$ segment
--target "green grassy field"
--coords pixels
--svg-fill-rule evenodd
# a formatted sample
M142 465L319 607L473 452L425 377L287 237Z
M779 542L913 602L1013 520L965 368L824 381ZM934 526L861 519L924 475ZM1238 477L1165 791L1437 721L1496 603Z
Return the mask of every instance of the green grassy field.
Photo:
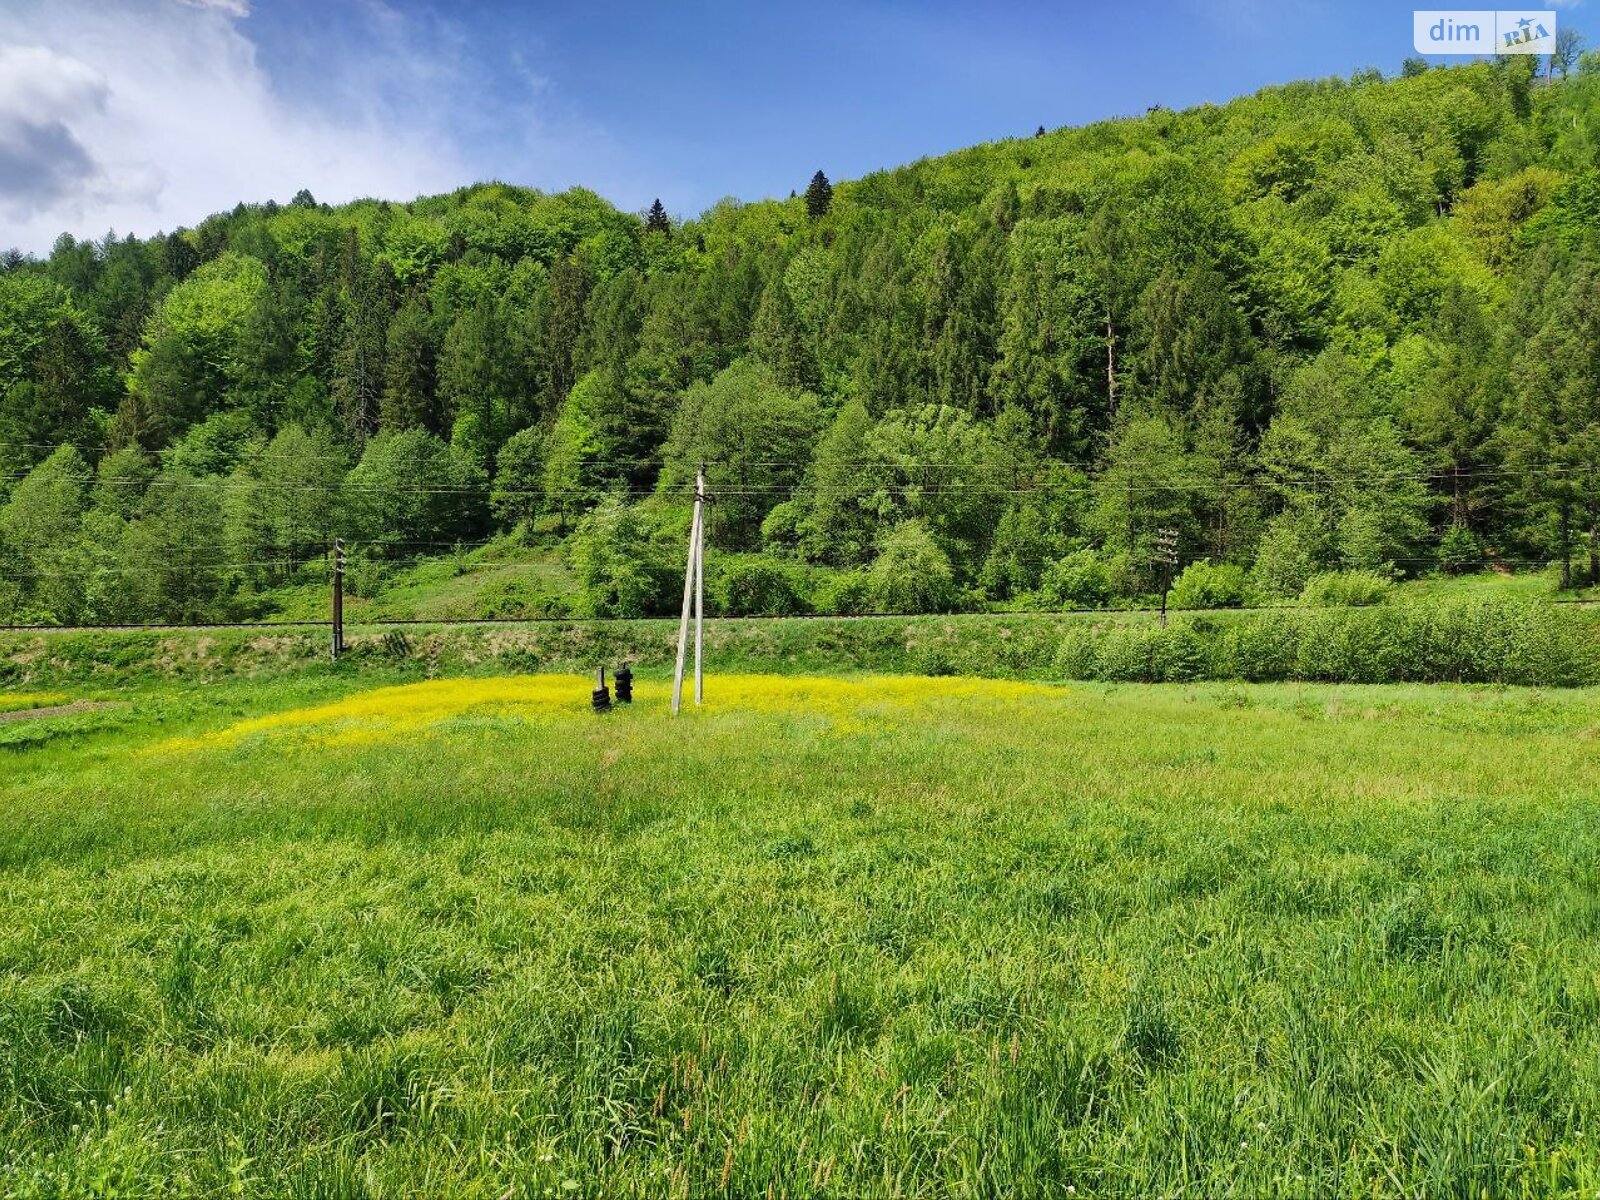
M660 677L644 680L634 708L593 716L581 678L412 679L375 670L105 690L106 708L0 724L0 1177L5 1195L559 1196L564 1195L1590 1195L1600 1186L1600 892L1600 698L1593 692L1421 687L1043 685L958 679L710 677L707 710L670 720Z

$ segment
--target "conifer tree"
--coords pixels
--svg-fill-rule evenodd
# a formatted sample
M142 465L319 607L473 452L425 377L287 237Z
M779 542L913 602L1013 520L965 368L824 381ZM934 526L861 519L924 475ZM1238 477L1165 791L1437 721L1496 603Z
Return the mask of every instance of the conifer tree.
M647 232L653 232L665 234L670 232L670 221L666 211L659 197L653 201L646 215L645 224Z
M811 179L805 194L808 217L815 219L826 215L830 209L833 195L833 188L823 171L818 170Z
M817 385L816 373L804 343L800 326L783 279L780 275L769 282L763 293L752 327L750 341L758 357L765 362L783 386L799 390L813 390Z
M435 348L429 327L429 318L423 300L413 295L401 305L387 331L385 365L385 385L380 408L380 427L388 432L415 427L439 428L435 406Z

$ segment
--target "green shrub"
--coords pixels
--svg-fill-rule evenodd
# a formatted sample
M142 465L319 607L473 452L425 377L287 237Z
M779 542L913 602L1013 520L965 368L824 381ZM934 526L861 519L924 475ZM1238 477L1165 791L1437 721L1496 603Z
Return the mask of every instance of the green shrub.
M1258 545L1252 574L1258 590L1269 596L1284 598L1298 596L1315 571L1318 555L1317 537L1309 521L1296 513L1283 513L1270 522Z
M715 567L708 585L712 610L720 615L735 616L790 616L806 612L807 608L794 567L768 558L753 556L726 559Z
M1094 551L1085 549L1074 552L1050 564L1044 571L1038 595L1050 607L1065 609L1094 609L1104 607L1112 595L1111 575L1105 564Z
M1302 603L1316 607L1364 607L1384 603L1392 592L1393 584L1389 578L1375 571L1359 570L1320 573L1310 578L1301 594Z
M1380 610L1369 613L1331 610L1303 620L1292 678L1310 681L1372 683L1395 682L1415 678L1426 671L1418 662L1420 646L1402 621L1393 620L1394 613Z
M1097 660L1096 646L1098 638L1097 631L1089 627L1077 626L1068 629L1060 641L1053 662L1056 673L1061 677L1069 679L1094 679Z
M1208 668L1213 678L1261 682L1283 681L1293 677L1300 635L1299 614L1284 609L1249 618L1230 621L1217 633L1212 644Z
M924 522L909 519L893 528L881 539L879 556L869 569L873 602L878 611L888 613L917 613L950 611L957 596L950 562Z
M873 600L871 580L864 571L843 571L828 576L815 590L812 603L815 611L822 614L850 616L863 614L872 610Z
M989 551L979 575L979 581L988 595L1000 600L1012 599L1037 589L1044 566L1065 549L1059 523L1053 515L1031 501L1009 508L996 525Z
M1173 584L1170 599L1171 606L1181 609L1206 609L1240 607L1248 604L1251 597L1250 582L1244 569L1236 564L1227 563L1214 565L1208 560L1199 560L1189 565Z
M516 619L566 617L571 615L572 604L568 598L547 592L535 581L520 579L498 581L480 590L477 597L477 612L484 617L494 619Z
M358 598L369 599L376 597L389 580L391 570L388 564L361 551L355 551L347 554L344 578L344 590L347 595Z
M1440 568L1450 574L1463 574L1478 570L1482 565L1483 558L1482 549L1477 538L1467 526L1457 523L1451 525L1442 536L1438 549L1438 560Z
M1208 677L1205 639L1189 626L1173 623L1164 629L1153 622L1122 622L1100 626L1084 626L1069 630L1058 646L1054 662L1055 671L1063 677L1116 682L1183 682Z
M1347 609L1278 610L1218 618L1174 619L1165 630L1152 623L1074 627L1061 637L1054 660L1055 671L1066 678L1151 682L1197 679L1377 683L1406 682L1455 682L1563 686L1600 682L1600 634L1587 616L1536 603L1477 601L1438 605Z
M672 611L682 577L664 559L654 539L654 531L638 507L625 505L613 497L607 497L582 519L567 543L568 558L582 589L580 608L583 615L602 617L636 617Z
M1156 667L1157 645L1162 633L1159 627L1152 624L1115 624L1106 629L1097 647L1092 670L1092 678L1118 682L1159 681L1159 675Z

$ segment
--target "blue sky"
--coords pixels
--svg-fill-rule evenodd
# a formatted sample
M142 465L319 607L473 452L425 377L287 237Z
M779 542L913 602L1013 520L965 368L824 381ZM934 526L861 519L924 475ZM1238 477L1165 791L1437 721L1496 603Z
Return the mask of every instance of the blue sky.
M173 228L244 199L286 199L303 185L330 202L370 193L399 199L488 177L552 189L583 183L631 210L659 195L675 214L694 214L725 195L755 199L800 188L818 166L837 180L1008 134L1232 97L1272 83L1375 66L1391 72L1410 51L1412 7L1372 0L1166 0L1120 5L837 2L664 4L444 3L386 0L0 0L0 242L42 251L62 228L80 235ZM1567 2L1560 18L1583 27L1584 9Z

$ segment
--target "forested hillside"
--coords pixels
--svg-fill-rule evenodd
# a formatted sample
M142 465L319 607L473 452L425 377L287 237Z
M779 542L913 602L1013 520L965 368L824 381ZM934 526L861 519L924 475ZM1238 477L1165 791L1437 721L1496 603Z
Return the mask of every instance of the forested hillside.
M164 237L59 243L44 262L11 253L0 266L0 619L72 622L200 618L270 610L273 590L319 575L330 539L342 535L367 570L511 536L560 548L582 586L580 609L601 616L671 608L696 463L709 464L716 596L727 610L892 610L1109 604L1154 588L1156 531L1177 528L1181 558L1219 597L1292 596L1329 570L1399 575L1560 562L1565 583L1600 577L1600 58L1546 80L1533 58L1291 85L1227 103L997 142L832 186L820 175L788 201L720 204L693 221L621 213L587 191L549 195L496 183L404 203L245 205Z

